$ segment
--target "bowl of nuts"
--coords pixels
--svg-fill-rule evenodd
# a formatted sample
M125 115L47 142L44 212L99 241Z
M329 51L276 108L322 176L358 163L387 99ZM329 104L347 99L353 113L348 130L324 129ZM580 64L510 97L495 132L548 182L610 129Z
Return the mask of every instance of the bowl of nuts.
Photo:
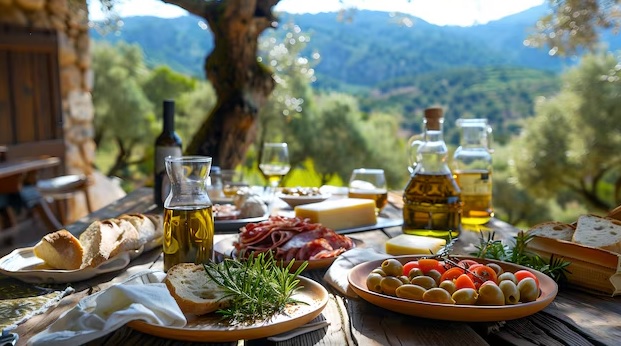
M325 200L331 197L331 194L321 193L318 187L287 187L282 189L277 195L280 199L287 203L291 208L295 208L296 206L301 205L312 203L320 202Z

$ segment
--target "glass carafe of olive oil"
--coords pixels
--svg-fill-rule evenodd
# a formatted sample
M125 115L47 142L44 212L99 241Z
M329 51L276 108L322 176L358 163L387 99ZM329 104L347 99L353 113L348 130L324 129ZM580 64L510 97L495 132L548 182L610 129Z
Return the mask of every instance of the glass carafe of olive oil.
M462 205L459 188L447 163L448 150L443 138L443 108L427 108L424 113L424 132L422 138L410 141L411 173L411 178L404 191L403 224L403 232L407 234L445 238L456 238L461 230L461 217Z
M164 203L164 238L163 242L164 264L164 270L166 271L176 264L186 262L199 264L208 262L213 259L214 223L212 204L208 194L207 185L212 158L204 156L188 156L174 157L168 156L165 160L166 168L171 184L170 192Z
M486 224L493 217L492 196L492 157L490 147L492 130L486 119L479 118L477 119L458 119L457 126L461 128L461 143L454 153L452 163L452 168L455 179L460 189L463 203L462 218L462 223L474 225Z

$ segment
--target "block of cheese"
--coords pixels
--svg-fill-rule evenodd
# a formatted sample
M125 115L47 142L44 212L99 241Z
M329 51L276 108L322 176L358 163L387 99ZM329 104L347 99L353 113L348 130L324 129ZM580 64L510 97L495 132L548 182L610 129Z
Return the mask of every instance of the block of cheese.
M434 255L443 247L447 244L445 239L403 234L402 234L388 240L385 244L386 253L396 256L401 255L414 255L416 254L429 255L431 251Z
M302 219L307 218L313 223L319 223L326 227L336 230L348 229L377 224L377 218L375 212L375 202L370 199L344 198L302 205L295 207L295 216Z

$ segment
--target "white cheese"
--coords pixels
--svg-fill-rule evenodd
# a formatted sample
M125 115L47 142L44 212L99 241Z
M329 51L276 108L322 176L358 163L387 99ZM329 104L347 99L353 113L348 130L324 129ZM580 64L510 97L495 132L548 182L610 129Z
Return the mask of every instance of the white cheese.
M375 212L375 201L368 199L344 198L297 206L295 208L295 216L299 218L307 218L314 223L319 223L326 227L337 230L353 228L377 224L377 218Z
M431 253L436 254L440 249L446 245L446 240L443 239L404 234L402 234L388 240L385 244L386 253L396 256L401 255L413 255L417 254L428 255Z

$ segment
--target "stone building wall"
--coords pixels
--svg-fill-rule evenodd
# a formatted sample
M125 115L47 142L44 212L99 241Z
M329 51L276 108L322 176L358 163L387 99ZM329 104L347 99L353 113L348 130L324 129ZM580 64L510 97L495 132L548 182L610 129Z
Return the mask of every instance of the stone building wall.
M0 23L45 29L54 29L58 32L59 52L60 84L65 142L66 146L66 171L70 174L91 174L94 183L89 191L95 210L124 195L123 190L100 173L92 170L96 148L94 140L94 110L91 96L94 80L91 64L88 12L86 0L0 0ZM72 219L77 219L86 213L83 201L77 200L70 204Z

